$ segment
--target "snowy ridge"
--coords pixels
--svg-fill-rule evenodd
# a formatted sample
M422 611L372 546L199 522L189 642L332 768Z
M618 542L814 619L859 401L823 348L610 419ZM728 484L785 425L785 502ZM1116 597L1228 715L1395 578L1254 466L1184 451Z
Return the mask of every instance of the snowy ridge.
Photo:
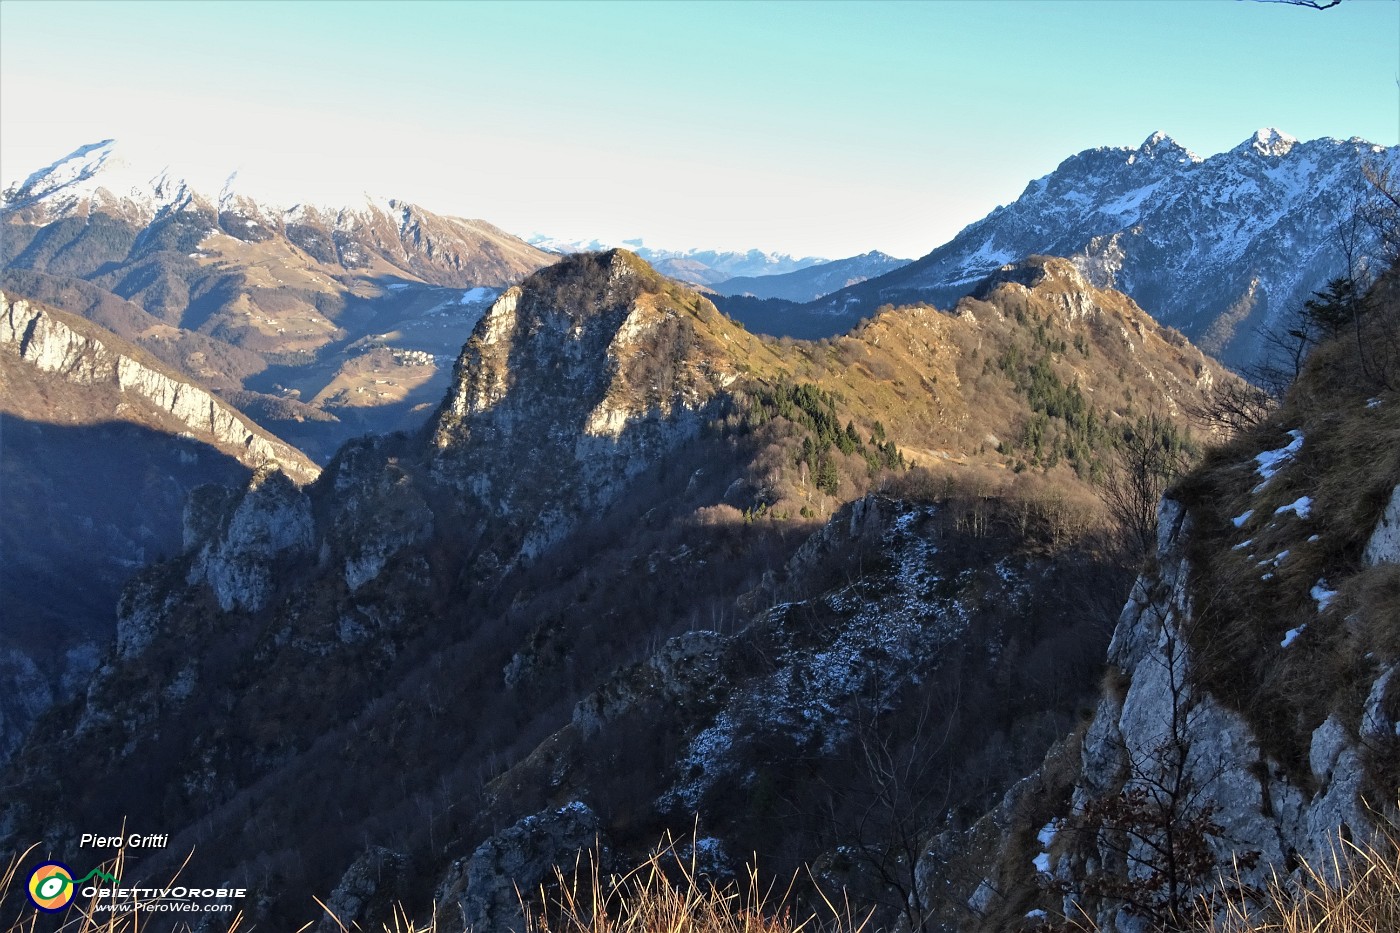
M156 159L139 160L111 140L81 148L0 192L0 215L21 229L80 220L65 236L76 238L64 252L88 276L107 259L112 244L134 234L127 247L116 247L131 262L142 258L141 250L173 251L190 260L202 260L222 250L205 239L224 235L247 244L270 244L264 248L300 269L309 260L330 274L386 275L451 287L504 286L549 263L548 256L484 221L435 214L405 200L367 193L349 195L343 203L326 206L307 201L285 205L257 196L240 169L197 181ZM50 261L46 251L20 246L25 251L11 260L23 267ZM91 233L86 222L96 217L117 222L110 235ZM199 266L182 264L176 276L200 276ZM43 243L17 236L15 243ZM316 287L327 286L312 275Z
M150 218L163 211L188 205L194 196L183 179L172 174L168 166L135 166L120 153L114 140L109 139L80 148L52 164L31 174L21 183L9 185L0 195L0 210L9 209L46 202L54 216L63 216L79 208L84 202L104 200L114 204L127 204Z
M109 139L79 148L55 162L30 174L24 181L8 184L0 194L0 212L36 208L42 221L49 221L85 211L90 204L117 209L131 219L148 222L167 211L203 207L219 213L232 212L263 223L296 223L312 217L333 217L350 226L355 218L387 217L394 221L402 235L409 224L411 205L392 198L365 194L362 203L325 206L298 203L289 207L259 198L243 185L239 169L230 170L218 186L212 183L203 187L175 168L161 162L141 162L131 158L115 139Z

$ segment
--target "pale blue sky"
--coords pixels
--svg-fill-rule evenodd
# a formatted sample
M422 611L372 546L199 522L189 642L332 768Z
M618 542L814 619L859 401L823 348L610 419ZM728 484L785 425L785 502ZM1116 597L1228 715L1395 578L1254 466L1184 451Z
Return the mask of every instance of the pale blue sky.
M1303 138L1360 136L1385 146L1400 143L1400 7L1396 0L1351 0L1328 12L1233 0L935 2L611 3L38 3L4 0L0 4L0 176L11 181L85 143L116 136L134 153L212 180L240 167L248 185L282 201L334 201L364 191L412 200L444 213L481 217L515 232L618 239L639 236L660 247L751 247L838 257L877 248L903 256L921 256L1080 149L1137 144L1159 128L1203 156L1230 148L1266 125Z

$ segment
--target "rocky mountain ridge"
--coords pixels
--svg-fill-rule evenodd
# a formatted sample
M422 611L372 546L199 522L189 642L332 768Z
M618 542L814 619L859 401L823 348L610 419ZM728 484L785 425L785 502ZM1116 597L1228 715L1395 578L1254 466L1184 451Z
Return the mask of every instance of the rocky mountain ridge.
M273 464L300 483L313 481L321 470L296 449L284 443L211 394L173 374L141 352L129 347L125 353L111 348L97 329L68 316L0 293L0 346L24 363L46 373L54 373L77 385L113 384L119 392L133 394L173 418L182 431L234 457L251 469Z
M451 390L424 432L351 442L308 487L263 470L242 490L206 489L190 500L183 553L145 572L124 592L115 642L83 696L48 713L44 742L26 745L5 775L17 789L0 818L0 831L62 848L79 822L102 824L116 811L159 814L172 828L172 852L197 843L206 870L232 878L298 878L296 889L360 891L369 865L398 866L379 897L460 905L459 882L492 875L492 836L530 816L583 803L622 853L638 851L695 806L736 816L720 830L731 853L760 841L779 867L836 851L840 838L813 844L806 821L787 829L774 801L801 776L788 770L793 747L816 756L833 795L851 742L878 720L913 742L892 712L929 685L914 648L937 646L966 685L1005 682L1020 656L1048 651L1045 676L1067 705L1092 685L1083 602L1053 569L1064 563L1113 579L1087 477L1109 438L1140 423L1134 397L1161 398L1171 420L1227 375L1120 295L1092 288L1068 261L1043 258L1002 270L951 316L923 307L885 313L839 342L787 345L757 338L626 252L571 257L502 294L480 320L456 363ZM995 727L1038 748L1063 724L1036 698ZM956 808L959 820L980 809L1011 756L995 754ZM274 894L254 912L269 929L301 925L309 905ZM864 879L890 912L903 910L860 864L839 859L830 872ZM823 714L807 720L805 684L826 683ZM772 728L747 739L729 727L755 711ZM649 670L674 672L662 695L648 693ZM692 708L684 719L662 714L678 696ZM157 874L169 867L152 854L134 871ZM709 672L722 671L734 688L713 694ZM77 773L123 789L120 802ZM388 852L357 857L364 837ZM890 498L854 505L879 484Z

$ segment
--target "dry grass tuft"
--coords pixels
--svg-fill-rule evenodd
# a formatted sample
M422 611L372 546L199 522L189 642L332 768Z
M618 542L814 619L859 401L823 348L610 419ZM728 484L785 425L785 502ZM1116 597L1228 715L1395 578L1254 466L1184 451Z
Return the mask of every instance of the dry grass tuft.
M669 839L645 860L621 876L599 872L597 855L579 860L570 874L556 868L553 884L542 885L534 898L520 894L526 933L864 933L870 914L860 916L844 899L838 904L814 888L822 906L819 911L803 911L795 906L796 876L780 894L772 885L764 887L755 868L749 867L744 884L718 883L705 876L697 865L694 842L681 846ZM436 919L417 926L400 907L381 933L456 933L458 928ZM362 928L343 924L331 914L341 933L358 933Z
M718 883L704 876L697 866L694 844L684 847L691 853L688 860L669 839L664 846L625 874L606 878L594 869L597 862L577 866L570 877L557 870L554 890L540 889L542 909L527 911L527 933L800 933L862 933L870 917L859 918L848 902L836 903L817 890L823 910L802 915L793 905L796 876L779 895L773 886L764 887L755 868L749 866L744 883Z
M1212 933L1392 933L1400 929L1400 840L1387 836L1375 845L1341 841L1329 865L1316 866L1303 863L1296 880L1275 878L1267 890L1262 906L1240 898L1228 902L1223 916L1212 926ZM1338 884L1336 878L1347 879Z

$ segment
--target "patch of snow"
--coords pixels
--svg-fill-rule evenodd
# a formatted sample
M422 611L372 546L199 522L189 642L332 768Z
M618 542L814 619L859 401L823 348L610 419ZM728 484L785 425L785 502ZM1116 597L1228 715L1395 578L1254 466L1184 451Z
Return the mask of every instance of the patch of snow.
M1128 192L1116 199L1098 207L1098 212L1104 214L1117 217L1124 226L1130 225L1138 219L1140 205L1161 186L1162 180L1153 183Z
M1254 509L1250 509L1239 515L1231 519L1233 525L1237 528L1242 527L1254 513Z
M1296 628L1288 630L1280 643L1281 647L1288 648L1307 627L1306 622Z
M1325 578L1320 580L1310 589L1310 594L1314 600L1318 603L1318 612L1324 612L1339 593L1329 588Z
M1058 831L1058 820L1051 819L1037 832L1037 839L1043 849L1033 860L1034 867L1041 873L1050 874L1051 868L1049 849Z
M858 582L818 598L827 608L843 617L819 647L790 645L773 656L775 670L748 687L714 718L713 724L695 736L678 764L685 776L656 801L665 810L681 805L693 809L712 782L735 767L736 750L756 721L800 747L815 743L830 755L850 733L850 698L873 691L873 702L889 703L898 684L916 675L917 661L961 636L971 622L968 610L959 599L976 572L968 570L955 581L942 581L932 560L939 549L917 529L932 509L906 510L894 518L883 540L895 560L876 580ZM768 623L783 628L786 615L804 610L805 601L769 609Z
M1282 448L1263 452L1255 456L1257 474L1262 478L1262 482L1254 488L1254 492L1260 491L1273 477L1281 468L1291 461L1303 445L1304 437L1300 430L1295 429L1288 432L1291 439L1290 443Z
M1253 543L1253 539L1248 539L1232 547L1232 550L1243 550L1248 547ZM1247 515L1252 513L1246 513Z
M1379 407L1382 403L1382 399L1379 397L1374 397L1367 400L1366 407L1369 409L1373 409Z
M1275 514L1281 514L1287 512L1294 512L1300 519L1306 519L1310 517L1312 502L1311 497L1305 495L1300 497L1292 503L1282 506L1275 510Z
M459 300L459 304L464 305L479 303L491 300L496 296L497 290L482 286L477 286L463 293Z
M1048 917L1047 911L1037 908L1029 911L1025 914L1025 919L1042 919Z

